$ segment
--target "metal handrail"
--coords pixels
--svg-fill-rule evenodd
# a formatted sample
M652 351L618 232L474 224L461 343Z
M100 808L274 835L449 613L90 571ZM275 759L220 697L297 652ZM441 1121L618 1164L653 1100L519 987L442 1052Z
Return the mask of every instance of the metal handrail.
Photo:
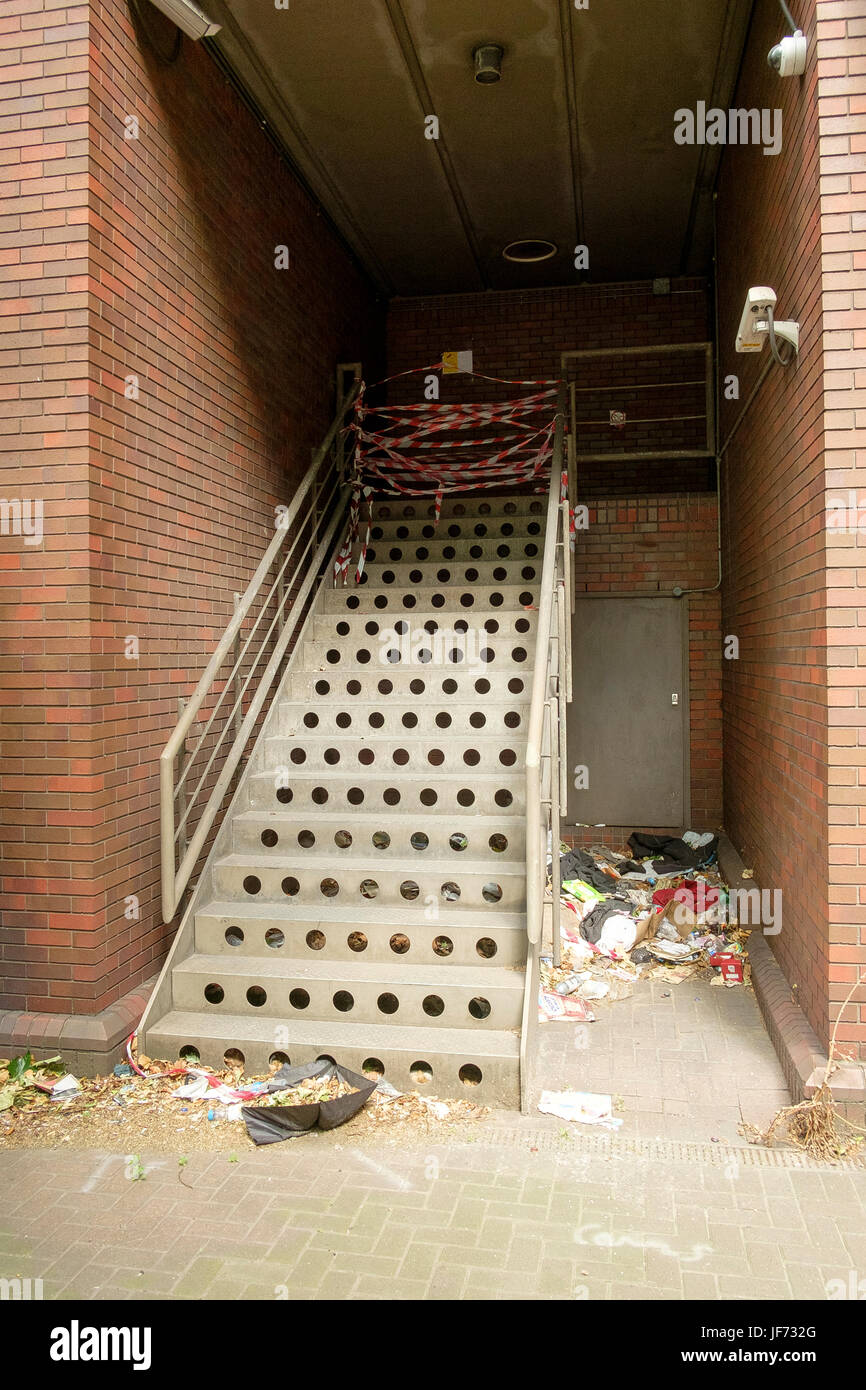
M236 602L234 613L160 755L160 799L162 907L164 921L171 921L203 849L290 644L298 630L311 589L332 546L348 498L343 489L342 426L361 389L357 382L342 400L328 430L243 595ZM233 661L206 721L188 748L187 735L216 683L224 662L230 654ZM222 709L224 723L214 737L203 772L192 775L192 768ZM213 770L216 779L202 805L198 806ZM243 624L257 607L250 629L241 643ZM292 591L306 565L306 574L293 597ZM253 688L248 710L244 713L244 697ZM195 827L188 839L188 830L195 817Z
M560 951L558 854L560 813L567 800L567 772L565 752L565 705L571 700L571 620L574 602L570 560L570 523L569 500L561 498L564 451L565 389L560 388L548 498L536 642L525 759L526 839L526 892L528 953L520 1051L521 1109L528 1109L529 1069L537 1011L538 958L544 923L544 911L547 894L547 842L550 835L552 861L551 908L554 962L559 965ZM571 449L566 462L571 496Z

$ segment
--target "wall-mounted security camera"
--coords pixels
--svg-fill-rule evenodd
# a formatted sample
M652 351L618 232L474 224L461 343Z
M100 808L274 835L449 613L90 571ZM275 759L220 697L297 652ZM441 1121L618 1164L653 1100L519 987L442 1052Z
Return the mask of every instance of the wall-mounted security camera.
M792 320L775 320L774 313L777 297L771 287L759 286L748 289L736 339L735 347L738 353L761 352L765 341L769 341L773 358L781 365L788 365L799 350L799 323ZM783 357L778 346L779 342L786 343L789 349L788 355Z
M805 73L807 53L807 39L801 30L796 30L793 35L787 36L771 49L768 55L768 63L781 77L798 76Z
M171 20L189 37L195 40L213 36L221 30L221 25L213 21L191 0L151 0L155 7Z

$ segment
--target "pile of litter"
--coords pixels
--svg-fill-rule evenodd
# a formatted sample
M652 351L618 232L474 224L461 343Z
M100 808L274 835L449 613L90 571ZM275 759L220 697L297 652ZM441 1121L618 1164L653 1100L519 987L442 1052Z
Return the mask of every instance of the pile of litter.
M247 1077L240 1065L214 1069L204 1067L196 1056L175 1064L136 1054L133 1038L127 1045L128 1062L118 1064L111 1075L76 1078L68 1074L59 1056L37 1063L30 1054L0 1062L0 1147L53 1147L68 1143L78 1147L176 1148L214 1150L252 1146L249 1116L289 1116L291 1125L280 1138L305 1130L312 1114L315 1126L329 1129L328 1116L349 1127L353 1138L394 1128L426 1134L432 1126L478 1119L488 1111L463 1100L444 1100L416 1092L401 1093L376 1075L362 1076L314 1063L299 1069L301 1075L280 1083L286 1066L275 1060L267 1076Z
M576 850L560 844L560 926L562 967L555 967L551 957L542 957L539 1020L595 1021L594 1005L599 1001L614 1002L631 996L636 982L647 977L675 985L697 975L721 986L749 985L750 971L745 950L749 932L739 926L728 886L716 868L718 840L712 833L688 831L682 838L632 833L626 850L619 854L604 844Z

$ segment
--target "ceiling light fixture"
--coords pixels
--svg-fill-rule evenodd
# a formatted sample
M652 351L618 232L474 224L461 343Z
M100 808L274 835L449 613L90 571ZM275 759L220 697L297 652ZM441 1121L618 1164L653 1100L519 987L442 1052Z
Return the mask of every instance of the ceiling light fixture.
M191 0L151 0L151 3L172 21L189 37L195 40L213 36L219 32L222 26L212 20Z
M542 262L551 258L557 253L558 247L552 242L545 239L534 238L516 240L506 246L502 252L503 257L509 261L522 264Z
M474 78L477 83L488 85L498 82L501 78L501 70L504 51L502 46L495 44L483 44L473 49L474 70Z

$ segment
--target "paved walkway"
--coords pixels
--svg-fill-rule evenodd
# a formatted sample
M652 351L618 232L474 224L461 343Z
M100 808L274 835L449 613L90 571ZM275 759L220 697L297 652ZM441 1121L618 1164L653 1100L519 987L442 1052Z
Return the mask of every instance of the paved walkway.
M42 1278L45 1299L451 1299L825 1299L834 1288L866 1287L866 1172L812 1166L798 1155L723 1146L648 1142L615 1135L586 1134L508 1116L506 1123L480 1126L476 1140L377 1143L361 1147L341 1141L340 1132L316 1133L241 1156L194 1154L182 1169L173 1155L141 1155L145 1177L127 1176L124 1156L100 1152L16 1151L0 1155L0 1277Z

